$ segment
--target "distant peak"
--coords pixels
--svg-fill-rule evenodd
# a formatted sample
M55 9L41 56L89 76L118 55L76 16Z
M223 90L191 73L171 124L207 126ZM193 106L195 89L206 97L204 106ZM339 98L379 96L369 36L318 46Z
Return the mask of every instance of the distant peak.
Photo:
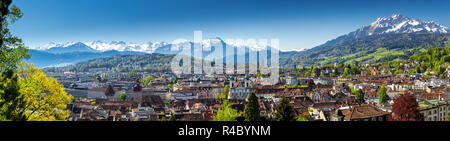
M400 18L407 17L401 14L394 14L390 17L396 19L396 18Z
M447 33L449 32L447 27L443 26L440 25L435 22L424 22L417 19L410 18L404 15L400 14L393 14L393 15L389 17L385 17L377 18L375 22L374 22L368 26L363 27L352 33L356 38L360 37L380 34L395 33Z

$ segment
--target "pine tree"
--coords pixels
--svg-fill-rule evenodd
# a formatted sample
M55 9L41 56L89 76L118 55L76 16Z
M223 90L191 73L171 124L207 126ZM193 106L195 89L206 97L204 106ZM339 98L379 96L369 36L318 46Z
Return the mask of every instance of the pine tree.
M260 121L260 111L259 106L258 99L254 93L251 93L248 98L248 101L246 105L244 116L245 117L245 121Z
M360 89L359 88L356 92L356 99L357 99L359 103L365 103L364 92Z
M280 101L276 107L276 120L279 121L294 121L296 120L296 116L290 104L290 100L284 96L283 95Z
M112 86L110 85L108 85L107 89L105 91L105 95L108 96L114 96L115 92Z

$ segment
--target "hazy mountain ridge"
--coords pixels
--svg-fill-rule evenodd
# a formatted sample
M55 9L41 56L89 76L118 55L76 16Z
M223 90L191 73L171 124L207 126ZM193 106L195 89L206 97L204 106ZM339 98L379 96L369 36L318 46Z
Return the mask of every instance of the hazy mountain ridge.
M82 52L60 53L51 53L43 51L36 50L30 49L29 52L32 55L30 59L26 60L27 63L31 63L40 68L51 67L60 66L64 66L79 63L77 62L85 61L90 59L108 57L116 55L125 54L143 54L145 53L135 52L122 52L116 51L94 52Z

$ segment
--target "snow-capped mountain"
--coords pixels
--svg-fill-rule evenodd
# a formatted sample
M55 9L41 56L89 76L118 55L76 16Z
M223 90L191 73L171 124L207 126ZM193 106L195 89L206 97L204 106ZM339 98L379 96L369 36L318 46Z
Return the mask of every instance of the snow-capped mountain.
M90 42L85 42L86 45L96 50L101 51L108 51L112 50L119 51L133 51L138 52L153 53L157 48L168 45L168 43L164 42L159 42L155 43L149 42L141 44L135 43L127 43L123 41L114 41L109 43L105 42L97 41L94 41Z
M187 41L180 41L172 43L162 42L157 42L155 43L149 42L141 44L135 43L127 43L123 41L104 42L100 41L93 41L89 42L71 42L63 44L59 43L50 43L36 49L47 52L54 53L81 52L93 52L116 51L127 51L148 53L152 53L173 54L180 52L184 48L190 48L191 45L193 45L193 42ZM257 51L265 48L268 46L263 46L256 44L247 44L239 42L235 42L225 43L226 42L219 38L213 38L207 39L201 41L200 43L204 51L210 51L214 45L222 44L228 48L230 47L243 48L247 48L251 51Z
M285 50L281 50L279 51L286 52L301 52L307 50L307 48L299 48L297 49L291 49Z
M446 27L438 24L434 22L424 22L417 19L413 19L400 14L394 14L390 17L387 17L377 18L377 20L368 26L363 27L349 34L355 36L355 38L379 34L400 33L435 33L439 34L444 33L448 33L449 29Z
M28 61L40 67L45 67L56 66L60 64L74 64L78 62L96 58L114 56L112 55L133 54L144 54L148 53L171 54L176 54L180 53L183 54L182 49L190 49L194 44L203 46L200 48L194 48L195 51L202 51L204 56L209 56L220 44L228 50L236 48L238 52L234 55L241 56L246 56L247 50L250 52L255 52L270 47L256 44L257 43L249 44L229 41L228 43L219 38L212 38L203 40L197 43L183 40L181 41L174 41L173 43L161 42L157 42L155 43L149 42L141 44L133 43L127 43L122 41L104 42L100 41L84 42L71 42L63 44L59 43L50 43L36 49L38 50L31 49L32 54L32 58ZM232 57L227 56L227 61L231 61ZM190 55L191 51L187 51L185 55Z
M331 46L348 41L351 41L357 39L374 35L397 34L446 34L450 32L450 31L447 27L440 25L435 22L424 22L417 19L413 19L400 14L394 14L389 17L385 17L377 18L374 22L367 26L362 27L356 30L345 35L340 36L335 39L329 41L322 45L320 45L309 50L315 50L320 49L327 46Z
M391 16L378 18L373 22L354 31L331 40L323 44L304 51L295 53L280 55L280 57L283 57L280 62L285 65L324 65L338 63L348 63L356 61L362 63L376 63L398 59L405 59L409 58L409 55L417 53L424 49L429 49L435 47L440 47L446 44L450 38L449 29L446 27L435 22L424 22L420 20L411 18L398 14L394 14ZM391 51L401 52L401 55L391 54ZM385 53L387 55L379 55Z
M64 53L82 52L97 52L97 51L83 43L79 42L70 42L72 43L62 44L58 44L52 43L48 44L43 47L41 47L41 50L43 50L47 52L54 53L59 53L57 54Z

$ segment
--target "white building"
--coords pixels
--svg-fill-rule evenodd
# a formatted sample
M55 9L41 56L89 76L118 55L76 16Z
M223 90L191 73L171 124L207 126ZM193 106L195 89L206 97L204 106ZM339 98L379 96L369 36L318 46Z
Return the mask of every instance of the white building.
M233 75L230 81L230 90L228 95L228 99L246 99L250 94L250 81L248 77L243 78L245 79L239 80L234 78L234 76Z

